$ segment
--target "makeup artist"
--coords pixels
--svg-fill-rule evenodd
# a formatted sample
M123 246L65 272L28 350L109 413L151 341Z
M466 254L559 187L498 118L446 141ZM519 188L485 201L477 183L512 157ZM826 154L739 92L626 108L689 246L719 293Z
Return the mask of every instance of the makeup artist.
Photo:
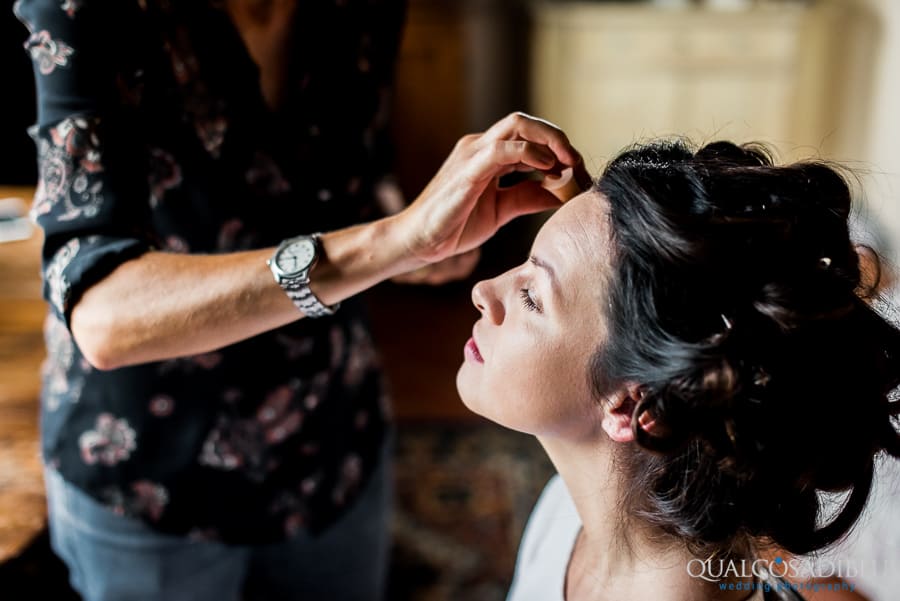
M557 168L580 160L561 132L545 122L517 114L459 142L434 178L409 207L378 220L376 197L395 197L387 181L386 104L403 16L402 4L388 1L323 1L19 0L14 10L31 32L25 47L36 67L39 117L31 133L37 143L40 180L31 214L44 231L43 268L48 356L43 373L42 431L52 546L69 567L72 584L86 600L378 599L384 587L388 548L390 428L370 333L354 295L385 279L426 270L431 283L467 275L477 258L477 248L507 220L556 205L556 199L532 181L498 191L495 178L514 170Z

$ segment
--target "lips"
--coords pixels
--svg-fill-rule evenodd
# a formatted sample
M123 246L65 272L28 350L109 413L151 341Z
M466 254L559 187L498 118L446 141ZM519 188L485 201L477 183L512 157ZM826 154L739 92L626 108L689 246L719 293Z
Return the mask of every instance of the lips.
M469 338L465 345L464 352L466 359L474 361L478 363L484 363L484 360L477 345L473 336Z

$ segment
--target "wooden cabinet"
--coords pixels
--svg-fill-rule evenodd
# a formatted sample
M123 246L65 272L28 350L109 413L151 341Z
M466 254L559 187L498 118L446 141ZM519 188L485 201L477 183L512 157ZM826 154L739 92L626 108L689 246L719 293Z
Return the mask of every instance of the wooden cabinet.
M404 34L397 65L392 124L397 147L395 166L398 179L407 195L413 198L431 178L462 135L483 130L511 111L525 109L527 72L528 16L523 0L410 0Z
M774 146L782 158L853 153L859 141L848 117L849 105L866 84L865 73L871 54L863 49L871 32L868 23L850 9L824 1L814 5L791 3L734 11L703 9L663 9L647 4L634 5L575 2L544 2L533 5L531 77L531 109L563 127L594 168L634 141L664 135L685 135L698 142L726 138L738 141L761 140Z
M396 71L392 121L396 143L395 172L406 195L412 199L425 186L444 160L457 140L467 129L467 99L464 75L466 71L462 23L459 10L453 3L443 0L426 1L416 0L410 4Z

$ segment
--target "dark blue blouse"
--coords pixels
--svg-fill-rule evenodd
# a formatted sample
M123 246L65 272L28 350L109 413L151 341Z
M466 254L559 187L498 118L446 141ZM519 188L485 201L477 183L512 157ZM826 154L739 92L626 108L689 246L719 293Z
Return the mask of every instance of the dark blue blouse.
M303 1L296 21L284 110L270 111L261 94L258 71L228 15L213 2L197 0L19 0L14 9L31 33L25 46L34 61L38 96L38 122L31 131L38 147L39 183L31 214L46 236L43 252L44 293L50 308L44 330L49 354L43 369L42 450L47 466L117 512L142 518L158 530L237 543L278 541L302 529L319 532L347 509L373 470L388 427L376 355L359 305L348 301L333 318L300 321L210 353L106 371L91 368L73 341L68 321L71 308L83 292L122 263L152 249L176 253L224 253L275 245L285 237L342 227L374 216L373 187L385 174L385 109L403 16L403 4L385 0Z

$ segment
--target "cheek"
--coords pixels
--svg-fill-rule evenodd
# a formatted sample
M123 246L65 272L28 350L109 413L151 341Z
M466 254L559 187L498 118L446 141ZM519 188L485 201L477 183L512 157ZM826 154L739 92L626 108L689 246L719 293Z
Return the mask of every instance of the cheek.
M462 400L470 410L506 427L531 434L537 434L557 429L564 424L581 419L588 392L584 361L566 352L569 348L564 344L524 344L520 342L505 345L506 353L495 353L491 364L464 363L457 374L457 386Z

